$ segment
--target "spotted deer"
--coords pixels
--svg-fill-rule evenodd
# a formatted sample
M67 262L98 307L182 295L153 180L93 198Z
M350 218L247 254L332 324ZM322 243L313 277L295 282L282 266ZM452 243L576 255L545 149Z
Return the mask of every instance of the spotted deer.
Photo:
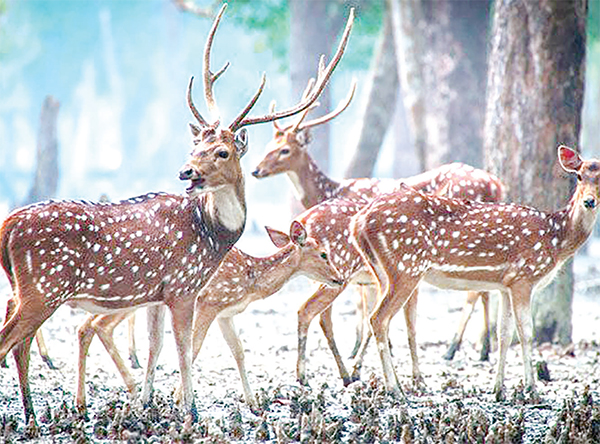
M514 204L481 203L429 195L407 187L397 192L379 196L353 218L351 229L354 242L377 279L382 297L370 320L380 356L387 389L394 392L401 391L394 369L388 344L388 333L390 320L410 299L419 282L423 280L439 287L463 290L500 290L501 306L499 357L494 392L498 400L504 399L504 372L507 352L510 342L511 306L522 347L525 387L536 398L532 361L532 322L530 306L532 292L550 282L561 265L574 254L590 235L595 224L600 193L600 160L584 160L572 149L561 145L558 149L558 160L563 170L577 176L577 187L566 208L553 213L545 213L533 208Z
M17 210L7 217L0 230L0 260L12 287L15 308L0 332L0 361L12 349L17 364L26 422L35 421L28 379L28 367L31 338L46 319L62 304L68 303L94 313L130 311L142 306L167 306L170 311L179 360L183 408L196 418L191 379L191 336L195 299L242 233L246 219L245 187L240 160L247 150L247 126L284 118L303 111L317 100L342 55L350 33L353 17L351 12L338 50L327 67L319 70L314 88L305 100L286 110L257 117L247 117L263 90L266 78L263 74L259 88L248 104L228 127L221 127L212 89L214 82L223 74L228 64L214 74L210 69L210 52L214 35L225 9L224 5L213 23L204 51L204 95L209 112L218 118L211 123L204 119L192 101L192 78L188 87L188 104L198 123L191 125L194 148L178 177L190 183L185 196L162 193L151 193L117 203L96 204L78 201L51 201L33 205ZM150 402L155 361L149 359L142 400ZM163 333L161 309L156 309L154 318L155 333L161 342Z
M344 385L348 385L360 377L363 354L358 354L352 374L348 372L335 341L330 309L333 302L349 284L361 287L373 287L375 282L360 254L350 240L350 224L354 215L370 202L357 196L353 198L335 198L327 200L306 210L303 215L309 235L320 241L328 250L330 258L342 277L342 285L338 287L321 285L314 294L305 301L298 311L298 343L297 374L299 382L304 385L308 384L306 365L306 351L308 330L311 322L317 315L321 314L320 325L326 338ZM405 318L409 335L409 348L413 365L413 380L417 386L422 385L423 379L419 368L416 343L416 295L405 308ZM447 185L452 184L452 180L448 180Z
M284 127L274 123L274 133L272 141L267 145L267 153L251 174L259 179L285 173L292 184L295 194L305 208L309 208L331 198L345 197L350 198L359 197L367 200L396 187L402 182L424 192L484 201L497 202L502 201L504 187L498 178L486 172L461 163L447 164L420 174L399 180L389 179L362 178L337 181L327 176L318 166L308 151L310 140L309 129L328 122L343 112L349 105L354 95L355 87L353 83L346 98L342 100L334 111L309 121L305 120L311 108L300 114L294 122ZM481 296L486 327L483 333L483 347L481 353L481 360L487 360L489 353L489 323L488 296L484 293L468 295L464 310L465 314ZM370 306L374 305L374 294L364 287L362 294L363 303L356 307L365 321ZM446 359L452 359L462 340L462 335L468 318L463 319L446 355ZM357 335L351 358L355 356L362 341L363 321L357 323Z
M237 363L246 402L254 411L258 411L259 407L250 387L245 368L243 347L233 324L234 315L243 312L251 302L269 297L279 291L285 283L296 276L303 275L332 286L340 286L341 278L329 259L324 247L315 239L309 236L300 219L291 223L289 235L271 228L267 228L270 239L280 249L275 253L266 257L256 257L249 255L232 246L210 281L199 293L195 306L192 363L200 350L208 329L216 318L223 335ZM113 330L128 314L117 313L102 315L90 315L79 328L79 359L76 404L81 412L85 409L85 372L87 352L94 334L97 334L117 367L130 393L135 393L135 384L113 342ZM157 338L151 336L149 347L151 353L160 354L160 344L155 343Z

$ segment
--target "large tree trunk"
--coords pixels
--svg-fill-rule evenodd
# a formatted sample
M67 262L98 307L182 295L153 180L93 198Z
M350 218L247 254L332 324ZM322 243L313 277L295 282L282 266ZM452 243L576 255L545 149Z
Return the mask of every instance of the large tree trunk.
M557 174L557 145L562 144L576 146L579 139L584 82L585 60L585 32L586 0L542 0L535 2L524 0L498 0L495 5L491 51L489 62L487 104L485 128L485 165L491 171L499 175L506 185L510 200L548 211L555 211L567 203L572 187L569 180ZM571 315L573 284L571 260L551 286L534 297L534 318L537 342L557 341L568 344L571 340Z
M298 101L310 79L316 76L319 57L324 54L328 62L332 45L339 30L334 24L328 13L328 2L319 0L290 0L289 6L290 10L290 74L292 90L292 101ZM311 154L319 166L325 171L329 171L329 125L321 125L312 129L312 141L309 147ZM330 108L330 98L329 89L325 89L319 99L320 106L317 113L326 113Z
M59 108L59 102L51 96L47 96L43 103L40 115L40 125L37 142L36 161L36 169L33 183L26 199L21 205L24 205L48 199L55 196L57 189L59 173L58 162L57 119Z
M391 18L390 14L385 14L383 31L381 33L370 71L371 73L368 85L368 97L363 117L360 121L361 126L359 140L353 157L347 168L344 176L348 178L353 177L369 177L373 175L373 170L388 128L394 114L397 92L399 85L395 54Z
M485 106L486 50L486 40L489 12L489 1L415 0L390 0L396 35L396 49L400 58L401 82L415 144L423 170L432 168L448 162L461 161L477 166L482 165L482 146L483 118Z

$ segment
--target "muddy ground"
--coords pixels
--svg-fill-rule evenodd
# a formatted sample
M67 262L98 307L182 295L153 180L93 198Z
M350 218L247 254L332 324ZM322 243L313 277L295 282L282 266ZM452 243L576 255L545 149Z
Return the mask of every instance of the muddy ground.
M216 325L211 328L194 368L193 380L199 420L196 424L185 423L183 415L172 403L172 393L179 381L177 358L170 326L167 331L156 380L155 405L147 409L130 400L115 368L98 339L93 340L88 359L88 416L78 415L73 409L76 378L77 347L75 329L86 314L63 306L43 325L48 347L60 370L48 370L33 345L30 375L39 428L35 431L24 425L14 361L9 357L9 369L0 369L0 441L17 442L36 436L34 442L172 442L390 442L581 443L600 442L600 297L600 272L596 267L597 257L579 256L576 261L576 293L574 303L573 345L568 347L546 345L535 348L535 360L547 362L551 382L537 382L542 402L531 403L521 389L522 364L519 344L509 350L506 378L508 402L496 403L492 394L497 353L492 354L491 362L479 362L480 307L474 315L466 333L465 342L452 363L441 359L459 321L464 295L423 286L419 300L418 335L420 363L427 387L422 393L411 390L411 369L402 315L395 317L390 330L396 369L408 396L408 402L390 398L383 389L382 374L374 345L369 348L361 380L344 389L317 321L313 322L308 343L308 366L311 388L301 388L296 381L296 310L315 287L310 281L298 277L272 298L253 304L235 320L244 344L250 383L264 411L255 416L245 404L235 363ZM347 357L354 342L356 294L348 290L334 305L334 320L339 346ZM145 364L147 349L145 311L138 312L136 331L140 360ZM126 355L127 333L125 325L116 328L116 341ZM143 370L131 370L137 381L143 381Z

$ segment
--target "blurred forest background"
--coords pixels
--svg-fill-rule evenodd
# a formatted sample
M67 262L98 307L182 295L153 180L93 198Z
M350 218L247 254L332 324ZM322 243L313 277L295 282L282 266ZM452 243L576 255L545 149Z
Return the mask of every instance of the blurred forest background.
M518 0L232 0L215 40L211 58L215 70L229 60L232 65L216 84L215 93L223 122L228 123L253 94L263 72L267 72L267 87L254 113L264 113L273 99L280 108L296 102L309 78L315 74L319 54L328 55L336 45L350 7L355 6L357 16L348 47L315 114L325 113L344 97L353 78L358 78L358 93L349 108L334 121L315 130L310 148L319 166L333 178L371 176L401 178L447 162L462 161L492 170L508 183L508 199L555 210L565 202L571 184L554 177L556 145L564 143L578 148L585 156L600 155L600 7L600 0ZM190 149L188 122L193 121L184 99L189 77L201 77L203 48L213 15L222 2L205 0L0 0L0 215L23 203L51 197L97 200L104 194L113 201L152 191L184 192L177 174ZM283 176L259 181L247 174L248 234L256 233L266 224L284 229L290 218L290 187ZM248 174L258 163L272 134L272 126L263 125L250 128L250 148L242 163ZM569 271L558 291L567 295L567 308L550 309L570 314L572 282ZM548 337L568 342L571 331L553 327ZM205 107L198 81L194 98L201 112Z

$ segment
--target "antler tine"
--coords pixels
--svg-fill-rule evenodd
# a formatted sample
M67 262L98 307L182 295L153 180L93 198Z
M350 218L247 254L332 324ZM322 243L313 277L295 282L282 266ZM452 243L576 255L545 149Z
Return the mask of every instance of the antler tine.
M340 102L335 110L325 115L307 122L298 127L299 131L300 130L315 126L325 123L333 119L343 112L349 105L353 98L356 88L357 84L357 80L353 79L350 90L349 91L347 97Z
M203 70L205 99L209 110L212 115L218 119L218 109L214 97L212 88L214 83L225 71L230 66L228 61L217 73L212 73L210 69L210 54L215 34L221 19L228 4L223 4L214 21L205 45Z
M320 71L315 85L308 97L295 106L283 111L270 113L264 116L244 119L245 115L249 112L251 106L247 107L242 113L229 127L231 131L235 131L244 126L273 121L294 115L307 109L315 102L322 92L326 85L333 71L341 59L349 38L349 35L352 28L354 17L354 8L351 8L345 29L341 40L335 55L324 72ZM253 105L257 98L256 95L251 104ZM262 87L258 90L262 93Z
M274 100L272 100L269 107L269 114L270 114L274 113L276 105L276 101ZM274 127L276 131L284 131L284 129L279 125L278 121L274 120L273 123Z
M194 77L192 76L189 83L188 87L187 96L187 102L190 109L195 118L197 119L201 126L208 126L208 124L204 118L201 115L195 106L193 102L192 95L192 88Z
M313 104L301 113L298 119L292 124L285 128L291 130L292 132L296 132L301 124L312 109L313 110L319 105L318 102ZM310 93L313 88L315 84L315 78L310 78L301 98L302 101L306 100L310 95ZM324 58L325 57L321 56L319 66L319 73L323 65L324 67Z

